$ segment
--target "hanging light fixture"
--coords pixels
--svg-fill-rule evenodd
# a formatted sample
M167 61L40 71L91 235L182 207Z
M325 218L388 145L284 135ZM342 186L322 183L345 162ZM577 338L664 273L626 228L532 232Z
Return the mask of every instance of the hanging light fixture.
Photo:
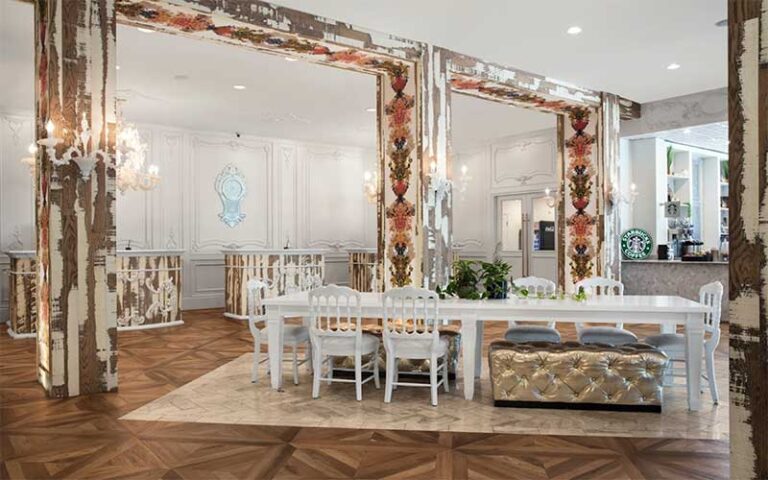
M124 194L127 190L146 191L153 189L160 183L159 166L152 164L148 165L146 159L147 145L142 141L139 133L133 124L123 122L121 113L119 113L116 152L116 166L117 170L116 177L117 188Z
M378 177L376 173L369 171L365 171L363 177L363 188L366 199L370 204L376 204L378 197Z

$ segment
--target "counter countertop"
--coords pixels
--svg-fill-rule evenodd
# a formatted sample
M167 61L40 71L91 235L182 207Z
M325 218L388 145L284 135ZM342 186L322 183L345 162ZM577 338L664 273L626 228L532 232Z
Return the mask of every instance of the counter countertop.
M678 259L674 260L661 260L657 259L635 260L631 260L623 259L621 263L646 264L652 264L657 265L661 264L678 265L682 264L687 265L728 265L729 261L683 261Z
M222 253L227 254L233 254L235 255L239 254L248 255L269 254L273 255L282 254L328 254L332 252L327 249L281 249L226 249L222 250Z
M30 258L36 256L36 250L10 250L5 252L4 252L8 257L13 258Z
M178 255L182 255L185 251L182 249L134 249L130 250L117 250L117 256L159 256Z

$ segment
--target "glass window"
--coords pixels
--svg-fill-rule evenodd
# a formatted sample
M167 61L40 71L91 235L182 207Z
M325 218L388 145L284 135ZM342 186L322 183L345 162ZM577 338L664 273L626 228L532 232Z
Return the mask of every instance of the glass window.
M533 251L555 251L556 228L555 223L555 209L547 204L548 200L546 197L533 198L532 204L533 236Z
M519 199L509 199L501 201L501 219L502 247L504 251L521 251L523 228L523 202Z

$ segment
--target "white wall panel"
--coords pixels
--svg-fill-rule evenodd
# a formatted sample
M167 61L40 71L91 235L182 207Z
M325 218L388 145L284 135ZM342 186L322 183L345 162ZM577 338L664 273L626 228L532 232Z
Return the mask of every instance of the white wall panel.
M557 138L555 128L502 138L490 144L458 152L454 156L454 176L457 181L457 188L454 197L454 219L453 226L454 246L464 258L491 258L495 251L496 245L494 224L495 220L495 197L519 193L537 192L556 185ZM470 179L464 192L458 191L461 165L467 165Z
M130 239L133 248L182 248L186 250L184 261L183 308L190 309L222 307L224 299L224 274L222 248L233 245L246 248L283 247L288 239L293 247L318 247L331 249L327 261L327 282L347 283L347 256L342 249L350 247L376 247L376 208L365 200L362 184L364 170L375 170L376 150L301 143L286 140L184 130L158 125L136 125L148 147L147 160L160 168L161 182L157 189L146 192L129 191L117 197L117 234L119 247L124 248ZM12 248L34 249L34 188L27 167L19 162L33 138L31 116L0 115L0 251ZM216 176L227 164L233 164L243 173L248 191L242 202L243 221L233 229L220 221L221 203L214 186ZM0 318L7 318L7 274L0 278ZM7 264L8 258L0 254L0 270Z

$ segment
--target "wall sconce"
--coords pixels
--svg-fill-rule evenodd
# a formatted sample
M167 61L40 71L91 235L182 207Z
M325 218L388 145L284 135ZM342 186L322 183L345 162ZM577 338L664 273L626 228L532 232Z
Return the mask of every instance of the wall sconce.
M616 185L611 185L608 191L607 200L610 207L617 205L622 203L630 205L634 204L635 200L639 193L635 183L630 183L630 191L628 195L623 194Z
M376 204L378 200L378 175L374 172L369 171L365 171L363 175L363 188L366 199L370 204Z
M38 140L37 144L45 148L48 156L54 166L62 166L73 162L78 165L80 172L80 176L83 181L88 181L91 173L96 164L100 160L106 160L111 158L109 154L99 149L95 150L88 150L88 143L91 137L91 130L84 113L81 125L81 131L79 135L75 137L74 145L69 147L59 159L56 152L56 146L63 142L62 139L54 136L55 126L53 122L49 119L46 124L47 138Z
M460 176L457 183L458 183L459 191L461 194L465 193L472 178L468 173L470 168L464 163L460 168Z
M546 205L550 208L554 208L558 205L559 201L562 197L562 193L559 188L556 191L554 197L551 190L548 186L544 191L545 195L545 199Z
M29 169L29 174L34 177L36 169L36 156L38 148L35 143L31 143L28 148L28 152L31 156L21 158L20 162L26 165Z

